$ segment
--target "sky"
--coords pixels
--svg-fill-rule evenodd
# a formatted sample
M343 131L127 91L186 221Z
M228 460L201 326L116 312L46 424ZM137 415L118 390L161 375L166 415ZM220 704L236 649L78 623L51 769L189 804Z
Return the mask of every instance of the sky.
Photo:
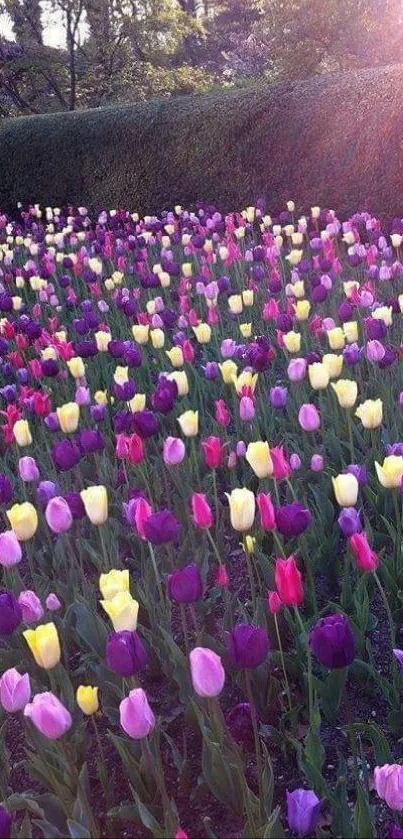
M44 11L43 19L44 27L44 43L49 46L63 48L66 46L66 37L61 15L56 12L50 13L46 6L46 2L43 3ZM11 21L7 14L0 14L0 35L13 41L13 35ZM84 35L85 28L85 24L81 30Z

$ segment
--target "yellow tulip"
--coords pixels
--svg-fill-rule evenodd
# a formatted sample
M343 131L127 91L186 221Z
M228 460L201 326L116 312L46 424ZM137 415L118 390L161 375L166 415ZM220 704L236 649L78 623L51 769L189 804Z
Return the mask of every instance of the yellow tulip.
M170 350L166 351L166 355L167 355L173 367L176 368L183 366L184 361L183 354L182 350L180 346L173 346Z
M335 327L327 331L327 335L329 343L330 348L334 350L337 349L343 349L345 345L345 336L342 327Z
M85 715L89 716L97 712L99 708L98 693L98 687L86 686L80 685L77 690L76 695L77 703L80 709Z
M11 526L11 527L19 541L28 541L35 533L38 526L38 516L35 507L29 502L24 502L20 504L16 503L8 510L6 514Z
M129 573L128 569L122 570L113 569L107 573L101 573L99 580L99 587L104 600L110 600L118 593L124 591L129 591Z
M66 403L62 406L56 409L57 418L58 418L61 430L65 433L72 433L76 431L78 426L80 415L80 410L78 405L75 401L74 402Z
M246 211L246 215L245 216L248 222L252 224L254 221L255 217L255 213L256 211L254 206L249 206Z
M99 352L107 352L108 346L112 339L110 332L103 330L99 330L94 335L96 342L97 348Z
M188 410L179 416L177 420L180 426L181 430L185 437L195 437L198 433L198 411Z
M242 391L243 387L247 387L251 389L254 394L257 383L258 374L253 374L248 371L244 371L238 376L233 378L233 382L237 392L239 396Z
M403 457L401 456L391 455L385 458L382 466L376 461L375 465L378 478L382 486L386 488L400 488L403 476Z
M253 525L255 514L255 496L251 490L244 488L238 488L233 490L230 494L226 493L229 503L231 524L234 529L240 532L247 532Z
M357 281L348 281L343 283L343 287L345 295L346 295L347 299L351 298L355 289L359 289L360 285Z
M61 654L59 638L56 626L52 621L48 623L40 625L35 629L28 629L22 633L37 664L47 670L54 668L60 661Z
M126 630L133 631L137 628L137 622L139 606L138 602L132 598L131 594L127 591L117 593L111 600L105 600L99 601L111 620L115 631L118 632Z
M68 368L71 374L75 379L82 378L85 376L85 368L83 360L80 356L78 356L68 360L67 363Z
M94 398L96 404L101 405L106 405L108 401L108 398L107 391L102 391L100 390L95 393Z
M211 327L206 323L202 323L197 326L193 328L194 333L199 344L206 344L210 342L211 338Z
M292 200L288 200L286 204L288 212L293 213L295 212L295 202Z
M397 249L398 248L399 248L401 244L403 239L402 235L401 235L397 233L392 233L391 236L391 242L393 247Z
M161 271L158 276L160 284L162 288L167 288L169 287L171 283L171 279L169 273L165 271Z
M297 282L293 283L291 287L293 296L298 299L302 299L303 298L305 294L305 290L304 281L302 280L298 280Z
M12 299L13 310L17 312L21 310L22 305L23 301L21 297L19 296L13 296Z
M178 389L178 396L184 396L188 395L189 391L189 385L186 371L174 371L166 375L166 378L172 381L176 382Z
M228 299L228 305L230 310L232 314L239 314L242 312L243 308L242 296L238 294L239 295L231 295Z
M343 331L346 339L349 344L354 343L358 341L358 325L356 321L351 321L343 323Z
M220 371L225 384L232 384L234 377L237 373L237 366L235 362L231 359L227 359L221 364L219 364Z
M112 278L107 278L104 283L106 290L111 291L115 288L115 284Z
M357 408L355 414L361 421L364 428L371 429L375 429L381 425L383 417L383 404L381 399L374 400L368 399Z
M249 442L246 453L245 458L258 478L263 479L271 476L273 472L273 465L270 453L269 443L266 441Z
M348 245L354 245L355 241L355 236L353 231L347 231L343 236L343 241Z
M58 356L58 354L55 348L53 347L47 347L41 351L41 357L45 360L57 360Z
M165 341L165 334L163 330L159 328L151 330L151 342L154 349L159 349L163 348Z
M241 545L245 553L250 555L254 554L255 550L256 542L256 538L249 535L248 534L245 538L244 536L244 541Z
M386 326L392 326L392 307L382 306L374 310L371 314L372 318L376 319L383 320Z
M334 478L332 480L335 496L338 504L343 507L351 507L356 505L357 501L359 486L357 478L352 474L341 474Z
M307 300L298 300L295 306L295 315L298 321L306 321L309 317L311 306L310 302Z
M334 379L339 377L341 373L343 366L343 356L332 353L323 355L322 362L328 372L330 379Z
M184 277L189 279L192 275L192 263L183 263L182 266L182 272Z
M148 342L149 332L149 325L138 324L132 326L132 333L135 340L139 345L144 345Z
M243 323L245 324L240 324L239 327L241 334L244 338L248 338L251 337L252 331L252 323Z
M106 487L102 485L96 485L80 491L80 495L83 502L86 514L93 525L100 525L104 524L108 517L108 499Z
M353 407L356 401L358 393L358 387L356 382L351 380L341 379L336 384L332 383L332 387L336 394L340 406L344 408L349 408Z
M303 243L303 236L302 232L297 231L293 233L292 232L291 239L293 246L301 246Z
M291 330L283 335L283 341L284 345L289 352L295 353L300 351L301 343L301 335Z
M127 404L132 413L135 413L139 411L143 411L145 409L146 401L146 395L141 393L137 393Z
M314 390L319 390L326 389L329 383L330 378L328 370L324 363L317 362L312 364L308 366L308 372L309 380L311 385Z
M124 366L118 365L115 370L113 378L115 383L119 385L125 384L129 379L129 374L128 367Z
M32 444L32 438L28 421L23 419L18 419L15 423L13 427L13 431L14 437L18 446L23 447L27 446Z
M242 293L242 300L245 307L253 306L254 302L254 291L251 289L245 289Z

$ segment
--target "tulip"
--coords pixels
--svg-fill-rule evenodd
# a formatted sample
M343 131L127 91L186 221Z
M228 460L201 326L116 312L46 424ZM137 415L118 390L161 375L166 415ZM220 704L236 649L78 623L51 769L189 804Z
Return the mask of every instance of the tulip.
M126 678L133 676L138 672L144 669L147 663L147 653L136 631L123 630L123 631L113 633L109 636L106 647L106 662L108 667L119 676Z
M217 571L216 581L216 585L219 587L224 588L228 587L229 583L229 577L226 568L224 564L220 564Z
M57 629L54 623L50 622L39 626L34 630L24 630L23 635L33 656L38 666L48 670L52 669L59 663L61 655L60 644Z
M379 559L377 555L370 547L368 543L368 539L365 531L360 533L356 533L349 538L349 543L353 551L358 567L365 572L375 571L379 563Z
M228 304L231 314L240 314L243 309L243 303L241 295L231 295L228 299Z
M102 485L97 486L93 486L81 491L80 495L85 508L86 515L90 519L91 523L98 526L104 524L108 517L108 499L106 487Z
M351 626L347 618L344 615L340 614L322 618L318 621L310 632L309 641L311 650L321 664L328 669L341 669L347 667L353 662L356 652L356 645Z
M11 635L21 622L22 618L21 608L17 600L12 594L4 590L0 592L0 636L5 635Z
M191 498L192 516L194 524L201 529L209 529L213 524L213 516L211 508L204 493L193 493Z
M282 602L278 593L273 591L268 593L267 602L268 608L271 614L276 615L279 613L282 607Z
M13 428L13 434L16 442L18 446L23 447L27 446L32 444L32 438L28 421L27 420L19 419L14 423Z
M166 375L167 380L176 384L178 397L182 397L189 394L189 384L187 375L185 371L174 371Z
M211 338L211 327L206 323L202 323L197 326L192 328L197 340L201 344L206 344L210 342Z
M30 699L31 693L31 687L29 675L27 673L22 676L15 668L10 668L4 672L0 680L0 705L9 713L14 713L18 711L23 710Z
M38 517L34 506L29 502L24 502L21 504L14 504L12 508L6 512L7 517L16 536L19 541L28 541L35 533L38 526Z
M374 429L381 425L383 416L383 405L381 399L374 400L368 399L357 408L354 415L358 416L361 421L364 428L370 429Z
M252 527L255 516L255 498L253 492L245 488L238 488L233 490L230 494L226 493L229 503L231 524L234 529L240 532L246 532Z
M186 452L185 445L180 438L169 437L164 440L163 457L165 465L170 466L179 465L184 459Z
M295 382L299 382L303 380L306 374L307 364L306 360L302 358L293 359L289 362L287 370L287 374L290 381Z
M50 499L58 495L60 490L57 484L51 481L41 481L38 486L36 492L36 497L38 501L42 506L46 506Z
M53 532L59 534L68 530L71 526L73 522L73 518L68 504L65 499L59 496L50 499L45 510L45 517L48 525Z
M304 508L300 502L295 502L291 504L276 508L275 513L277 529L287 539L298 536L306 530L310 526L312 519L311 515L308 509Z
M36 593L30 590L26 590L21 592L18 598L18 602L22 612L22 618L25 623L36 623L43 617L44 611L40 600Z
M225 680L225 671L220 657L213 651L207 648L197 647L190 652L189 657L192 683L195 693L201 697L206 698L216 697L222 692Z
M268 654L270 646L266 630L247 624L239 624L230 631L228 638L228 653L231 665L235 668L254 669L260 666Z
M180 426L181 430L185 437L195 437L198 433L198 411L188 410L179 416L177 420Z
M382 466L377 462L375 462L375 466L378 478L382 486L386 488L397 488L401 486L403 475L403 456L391 455L385 458Z
M403 766L399 764L385 764L380 767L375 767L374 772L374 784L377 794L391 809L399 811L403 809Z
M117 594L121 592L129 591L129 573L128 569L120 570L113 569L107 573L101 573L99 580L99 587L104 600L111 600Z
M357 502L359 486L357 478L352 474L342 474L332 479L335 496L338 504L343 507L353 507Z
M234 377L233 382L235 386L238 396L242 396L244 388L248 388L253 394L255 390L257 382L258 376L257 374L253 375L251 371L245 370L237 377Z
M301 343L301 335L291 330L283 335L283 341L284 345L289 352L295 353L300 351Z
M80 356L76 356L67 361L67 366L72 376L76 379L83 378L85 375L85 368L83 360ZM107 335L107 333L97 333L97 335ZM99 350L98 342L97 340L97 347Z
M62 604L56 594L52 593L50 593L47 597L45 602L46 606L47 609L51 611L58 611L61 607Z
M119 706L121 727L132 739L141 739L149 735L154 728L155 724L155 717L149 705L146 694L143 689L139 688L130 691L129 696L122 701Z
M297 568L295 557L292 555L286 559L279 558L276 560L275 573L275 580L277 589L282 602L286 606L298 606L303 602L304 596L304 591L301 572Z
M254 400L250 397L244 396L240 398L239 409L239 415L242 422L250 422L254 420L255 414L255 407Z
M266 531L272 531L276 529L275 511L270 494L261 493L257 495L256 500L260 515L260 523L262 528Z
M231 421L231 415L227 405L223 399L215 401L215 419L218 424L223 427L227 427Z
M279 409L283 409L287 403L288 391L286 387L275 386L270 389L270 401L273 408Z
M171 512L166 510L155 513L151 513L145 521L143 527L145 538L154 545L161 545L175 540L178 536L182 526L180 522L175 518Z
M6 475L0 475L0 504L8 504L11 500L13 496L13 490L12 485L9 479Z
M55 409L61 430L65 433L74 433L77 429L80 416L80 408L76 402L71 402Z
M226 723L232 737L236 743L244 745L246 748L251 749L254 743L254 735L251 711L249 703L239 703L226 715Z
M11 836L12 824L13 819L11 815L7 811L4 807L0 806L0 839L7 839Z
M299 423L301 427L304 431L315 431L319 429L320 425L320 416L318 411L315 406L308 403L302 405L299 411L298 418Z
M76 700L80 709L85 715L90 716L97 712L99 708L98 691L98 687L86 686L80 685L76 692Z
M138 602L133 599L129 591L120 591L110 599L100 601L101 605L111 620L116 633L124 630L133 631L137 628L137 622L139 606Z
M52 447L51 454L52 460L57 469L63 472L69 471L70 469L75 467L81 461L81 453L79 448L75 442L68 440L63 440Z
M80 493L67 493L64 497L68 504L72 515L74 520L79 520L85 517L85 510L84 505L81 498Z
M212 469L219 468L223 462L224 448L221 440L219 437L209 436L206 440L201 442L206 466Z
M30 482L35 481L39 479L40 475L35 459L31 457L21 457L18 466L21 479L25 482Z
M248 445L245 457L247 461L253 470L257 477L261 479L269 477L273 474L273 463L271 458L269 445L267 441L256 441L258 442L253 442Z
M287 819L289 829L301 836L308 835L314 835L320 818L321 802L312 790L298 789L291 793L287 792Z
M169 575L167 584L169 597L173 601L180 604L187 604L196 602L202 598L203 594L203 584L199 568L194 564L190 564L176 571Z
M19 563L22 558L22 550L16 535L13 530L0 533L0 565L6 568L11 567Z
M332 383L332 387L336 394L340 406L344 408L352 408L356 402L358 391L357 383L354 381L344 379L340 379L336 384Z
M292 470L290 464L287 459L282 446L273 447L270 452L273 465L273 478L276 480L285 480L289 478L292 473Z
M308 368L308 373L309 379L311 386L314 390L319 390L326 389L329 383L330 377L327 367L323 363L318 362L311 364Z
M356 533L360 533L361 529L360 514L352 507L348 508L342 509L338 518L338 523L345 537L350 537Z
M24 715L32 720L35 728L49 740L56 740L63 736L70 728L72 724L72 719L69 712L58 698L50 692L44 692L34 696L33 701L25 706Z
M311 459L311 470L315 472L319 472L323 470L324 466L324 461L322 456L318 454L314 454Z
M184 363L184 359L183 352L180 346L174 346L170 351L165 351L173 367L176 368L182 367Z

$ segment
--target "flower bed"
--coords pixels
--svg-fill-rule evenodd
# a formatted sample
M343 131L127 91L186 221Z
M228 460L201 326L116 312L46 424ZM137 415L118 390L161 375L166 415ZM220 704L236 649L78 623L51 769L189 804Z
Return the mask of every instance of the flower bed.
M90 218L85 208L57 209L30 207L13 220L0 215L0 380L1 384L0 689L2 752L0 836L88 837L109 836L198 837L312 835L335 837L403 836L398 814L403 808L401 631L403 594L401 485L403 476L401 328L403 305L402 222L396 221L388 234L370 214L358 214L342 223L333 212L316 207L299 217L291 200L280 216L272 218L262 203L225 217L205 206L192 213L181 209L144 219L119 209Z

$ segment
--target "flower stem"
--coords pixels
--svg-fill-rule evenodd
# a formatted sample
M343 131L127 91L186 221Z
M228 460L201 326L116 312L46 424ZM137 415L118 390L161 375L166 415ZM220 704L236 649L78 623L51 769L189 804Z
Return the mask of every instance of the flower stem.
M151 559L153 567L160 599L161 603L165 602L164 601L164 596L160 577L158 569L155 555L152 544L148 542Z
M253 694L251 680L251 675L249 670L245 670L245 674L246 688L251 715L254 738L258 781L259 797L260 801L263 801L262 780L262 767L260 743L259 737L257 715Z
M292 711L292 707L291 694L287 674L285 664L282 642L278 624L277 616L278 615L274 614L274 619L277 638L278 644L283 673L284 676L286 693L289 707L289 710Z
M306 649L307 659L308 681L308 692L309 714L310 721L312 721L313 715L313 692L312 669L312 660L308 635L301 617L298 607L294 606L294 610L297 621L304 637Z

